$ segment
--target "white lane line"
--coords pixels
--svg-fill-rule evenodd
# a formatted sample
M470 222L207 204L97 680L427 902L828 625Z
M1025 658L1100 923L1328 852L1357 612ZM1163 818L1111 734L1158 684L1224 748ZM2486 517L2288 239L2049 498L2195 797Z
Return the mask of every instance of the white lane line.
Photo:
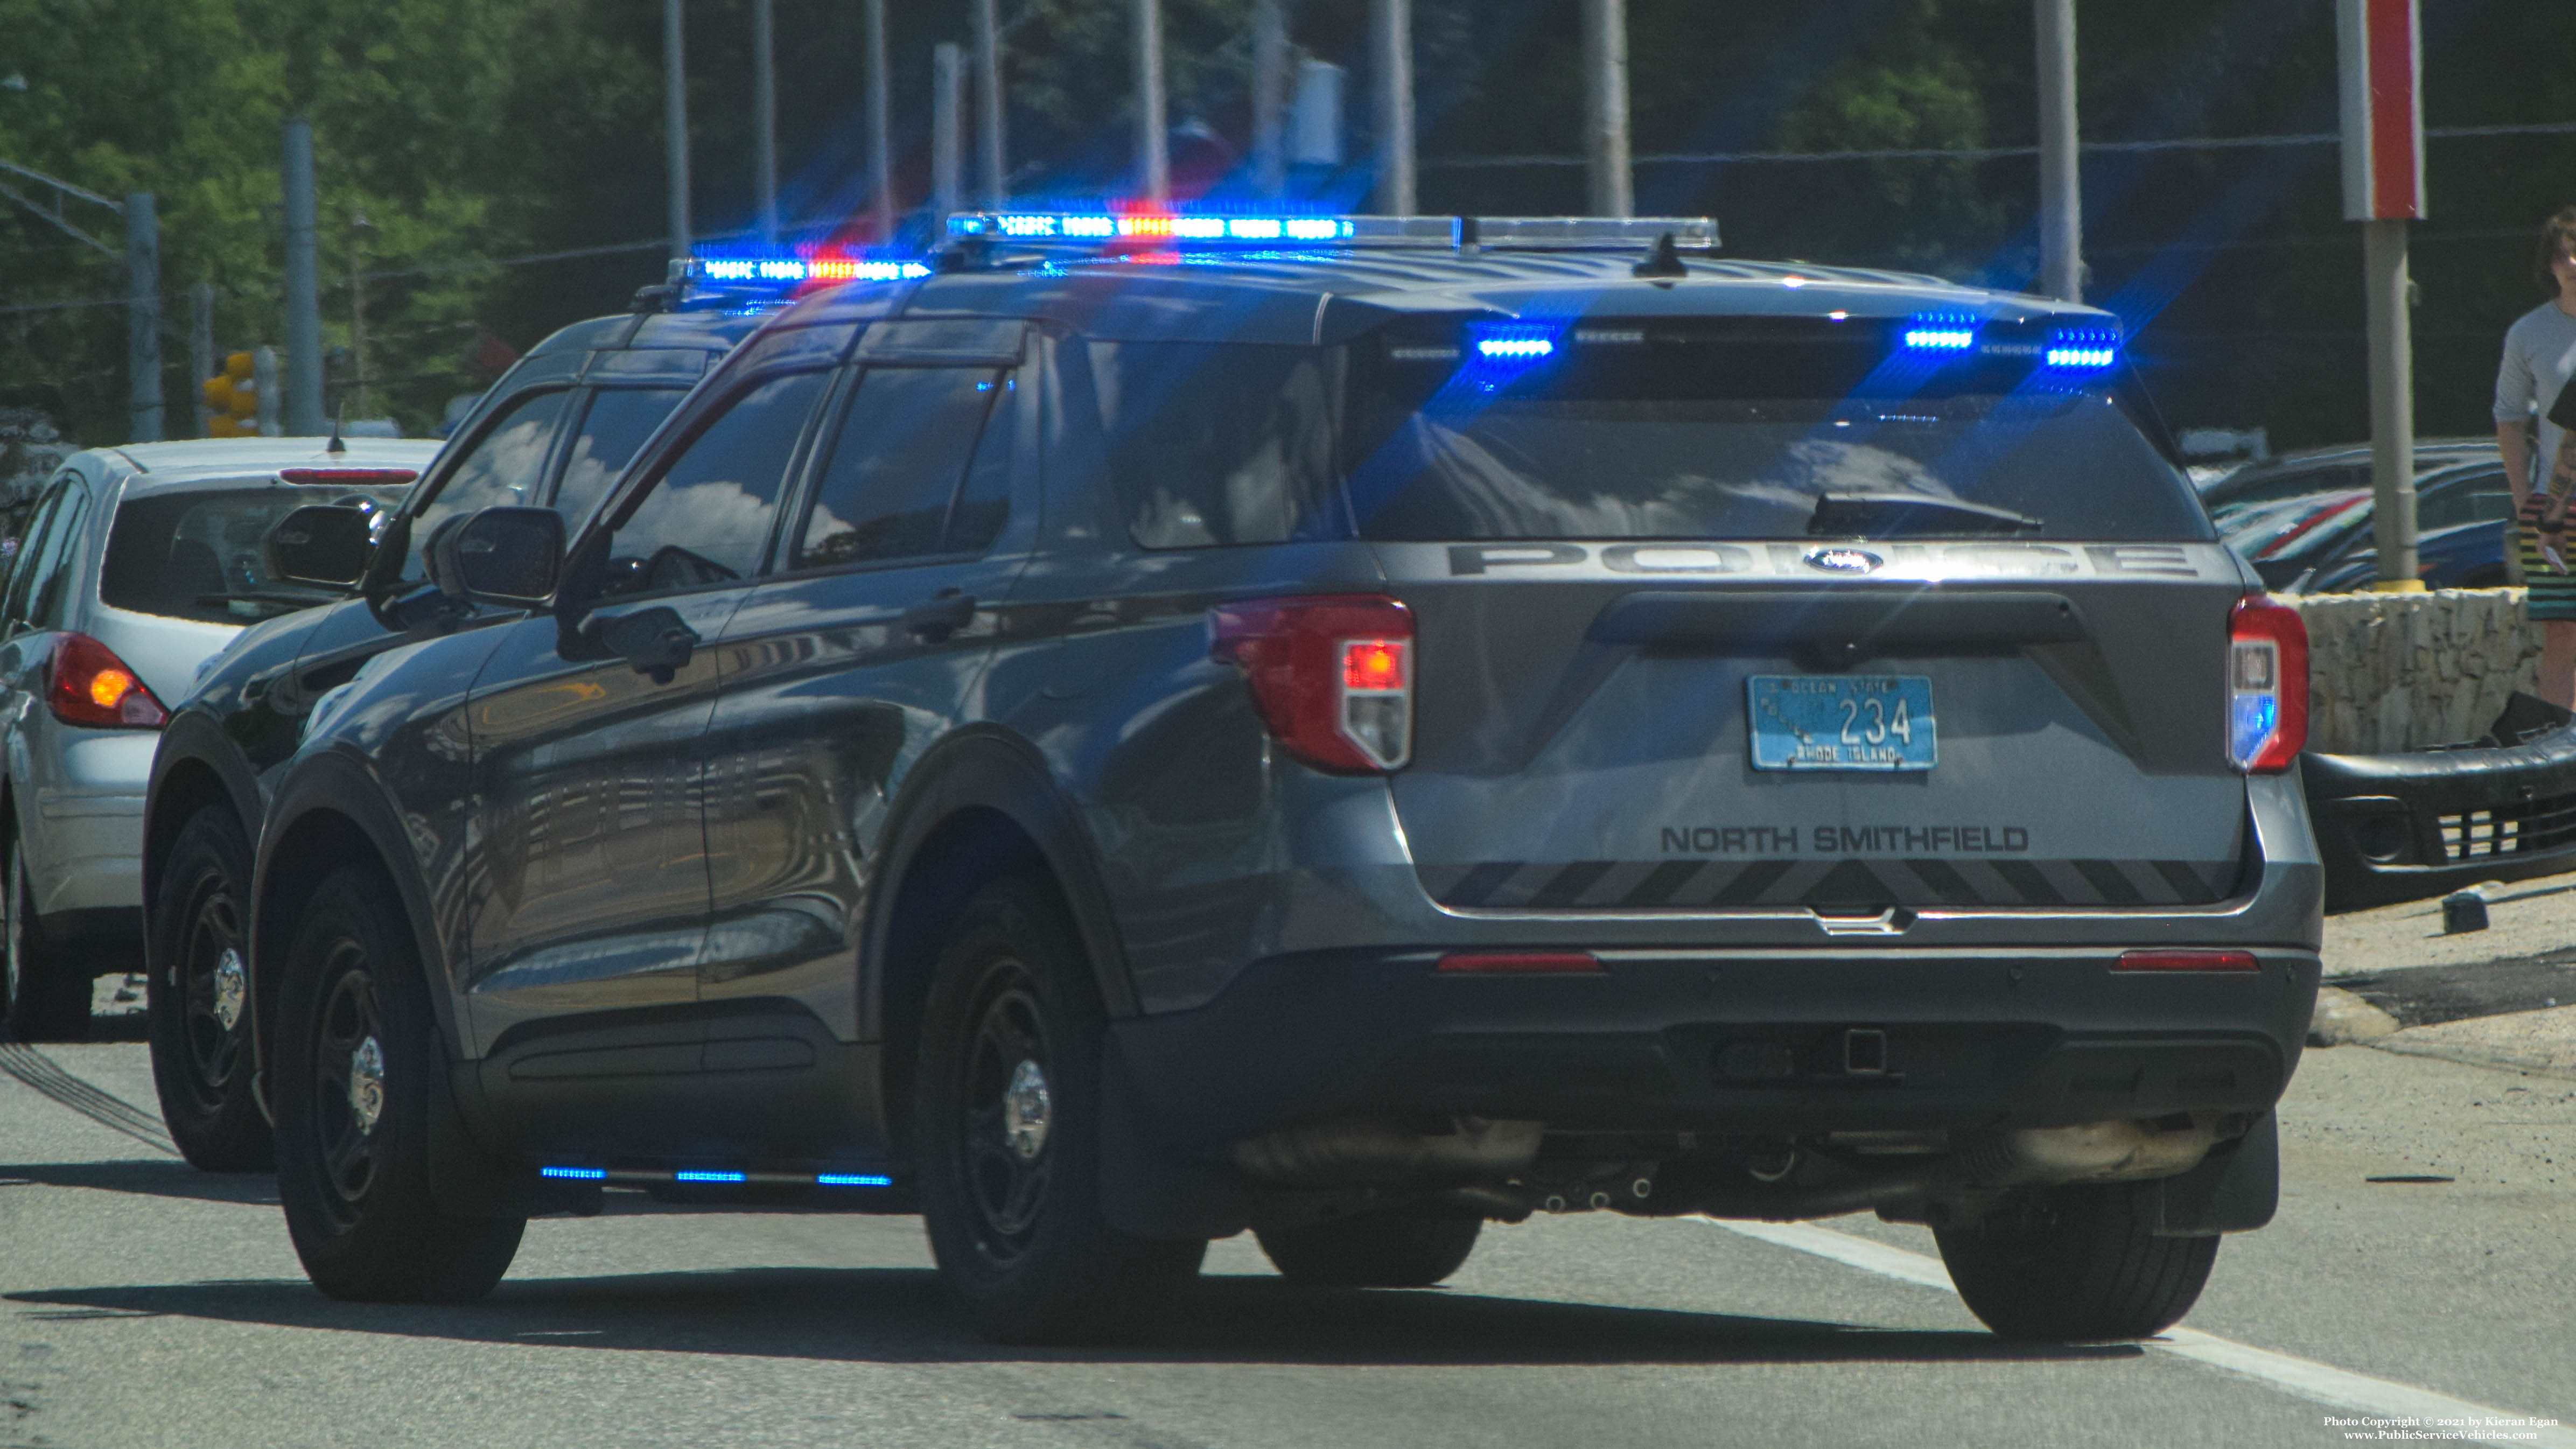
M2261 1349L2179 1326L2144 1345L2238 1376L2262 1382L2324 1406L2350 1410L2374 1418L2417 1421L2414 1425L2383 1426L2423 1431L2426 1438L2555 1449L2576 1449L2576 1430L2545 1421L2533 1428L2531 1418L2281 1353ZM1734 1233L1921 1286L1954 1292L1945 1266L1936 1258L1809 1224L1709 1220Z

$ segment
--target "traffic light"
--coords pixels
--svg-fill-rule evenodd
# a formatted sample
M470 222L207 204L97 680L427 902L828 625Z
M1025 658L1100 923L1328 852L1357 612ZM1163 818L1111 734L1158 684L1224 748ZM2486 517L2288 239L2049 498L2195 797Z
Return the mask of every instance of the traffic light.
M257 436L257 386L253 379L254 360L252 353L244 351L228 354L221 372L203 383L204 397L213 414L208 431L210 436L219 438Z

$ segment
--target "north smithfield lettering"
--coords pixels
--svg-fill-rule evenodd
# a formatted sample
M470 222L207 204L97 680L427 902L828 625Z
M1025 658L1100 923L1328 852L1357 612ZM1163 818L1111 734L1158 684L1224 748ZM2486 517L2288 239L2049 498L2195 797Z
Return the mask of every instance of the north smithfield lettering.
M1760 826L1662 826L1661 849L1668 854L1795 856L1934 857L1965 854L2023 854L2029 850L2029 833L2026 828L1988 825L1880 826L1821 825L1802 827Z

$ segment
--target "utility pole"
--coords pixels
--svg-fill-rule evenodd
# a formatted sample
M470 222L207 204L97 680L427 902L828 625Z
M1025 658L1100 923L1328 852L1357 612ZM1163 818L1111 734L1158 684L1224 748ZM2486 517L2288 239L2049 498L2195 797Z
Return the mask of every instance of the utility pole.
M682 0L664 0L665 117L669 247L673 260L684 260L692 256L689 141L686 104Z
M1159 211L1170 206L1170 184L1160 0L1132 0L1131 22L1137 118L1137 181L1146 203Z
M213 336L214 288L211 283L201 282L189 288L191 307L190 354L191 377L197 385L195 413L198 421L197 437L212 437L213 410L205 405L202 386L214 377L216 367Z
M1590 208L1594 216L1629 217L1634 211L1628 88L1628 40L1624 0L1583 0L1582 18Z
M1371 0L1371 64L1377 146L1376 211L1386 215L1411 216L1417 209L1414 128L1415 115L1410 34L1410 0Z
M996 0L974 0L974 47L978 181L981 205L998 210L1008 205L1007 154L999 29Z
M368 400L368 375L365 326L366 308L364 287L363 246L365 238L376 230L362 211L354 211L350 219L350 273L354 401L348 411L360 418L371 416Z
M1286 183L1285 96L1289 55L1286 20L1282 0L1254 0L1252 19L1252 154L1256 188L1262 197L1276 199L1284 194Z
M2426 215L2420 64L2420 26L2416 0L2337 0L2343 188L2346 218L2363 224L2376 560L2375 591L2418 592L2424 588L2418 569L2408 232L2410 222Z
M776 114L773 13L773 0L754 0L752 13L756 207L761 240L773 246L778 240Z
M2074 0L2034 0L2037 41L2039 172L2040 292L2063 301L2081 302L2083 291L2082 230L2076 89L2076 42Z
M284 433L289 436L318 436L324 432L323 392L317 257L317 215L312 135L308 120L293 116L284 123L283 182L285 332ZM263 417L268 393L262 392Z
M257 435L264 437L283 436L281 370L275 349L263 344L255 350L252 379L256 402Z
M886 28L885 0L866 0L864 11L867 87L866 107L869 180L876 240L882 245L893 243L895 232L895 208L891 154L891 110Z
M941 43L934 47L931 205L934 234L944 234L946 217L963 209L961 163L962 98L964 61L961 48L952 43Z
M130 440L143 443L164 437L164 403L161 374L159 272L159 255L156 198L152 192L129 193L124 202L124 239L129 301L129 363L131 394Z

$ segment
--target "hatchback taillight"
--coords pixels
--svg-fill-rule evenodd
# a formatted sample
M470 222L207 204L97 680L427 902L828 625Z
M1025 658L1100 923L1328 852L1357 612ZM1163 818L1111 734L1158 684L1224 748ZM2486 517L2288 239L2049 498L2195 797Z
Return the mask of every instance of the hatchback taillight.
M1243 669L1268 732L1291 754L1318 769L1373 774L1398 769L1410 758L1414 634L1411 612L1398 601L1381 596L1322 596L1250 601L1211 609L1212 655Z
M2291 767L2306 744L2309 708L2309 648L2303 620L2297 612L2260 595L2240 599L2231 614L2228 665L2228 741L2231 764L2244 773L2279 773Z
M67 723L86 726L157 728L167 723L167 710L124 662L102 642L77 632L61 635L52 654L47 700L53 716Z

